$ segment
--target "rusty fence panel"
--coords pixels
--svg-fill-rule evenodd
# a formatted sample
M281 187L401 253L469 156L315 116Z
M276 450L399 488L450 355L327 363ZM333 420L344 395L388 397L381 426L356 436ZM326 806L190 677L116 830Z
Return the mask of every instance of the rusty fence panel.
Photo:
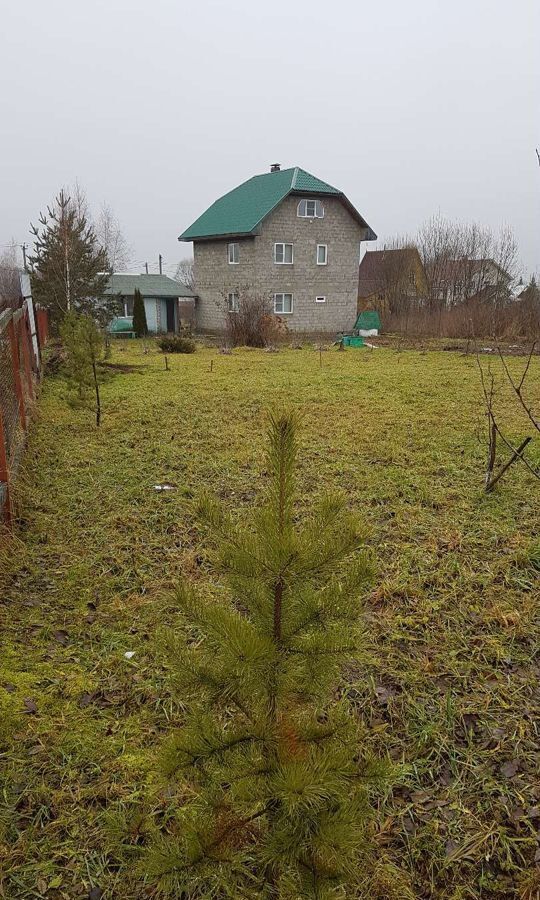
M13 519L13 481L25 447L28 424L33 411L37 384L41 375L41 356L39 349L43 347L47 338L47 311L32 307L32 299L28 298L21 309L14 310L8 309L0 313L0 523L9 526ZM35 322L38 341L32 340L32 328Z

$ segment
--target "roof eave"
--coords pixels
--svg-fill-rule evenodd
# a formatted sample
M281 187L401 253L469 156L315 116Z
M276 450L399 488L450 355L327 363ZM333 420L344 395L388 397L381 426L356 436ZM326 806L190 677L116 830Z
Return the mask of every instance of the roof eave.
M220 240L229 240L239 238L245 238L254 237L259 231L259 222L251 231L233 232L205 235L194 235L186 236L186 232L178 237L178 241L186 242Z

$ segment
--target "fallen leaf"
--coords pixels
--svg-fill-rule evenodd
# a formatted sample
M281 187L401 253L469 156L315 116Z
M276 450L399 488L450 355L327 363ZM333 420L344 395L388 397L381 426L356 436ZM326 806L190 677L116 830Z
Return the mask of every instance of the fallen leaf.
M510 760L503 764L500 768L501 775L506 778L510 779L514 777L518 771L519 767L519 760Z
M391 699L395 696L395 692L391 689L380 685L375 688L375 692L377 700L381 704L386 704Z
M53 632L53 636L57 642L65 646L69 643L69 635L64 629L60 629Z
M102 890L99 886L95 886L90 889L88 896L88 900L100 900L104 894Z

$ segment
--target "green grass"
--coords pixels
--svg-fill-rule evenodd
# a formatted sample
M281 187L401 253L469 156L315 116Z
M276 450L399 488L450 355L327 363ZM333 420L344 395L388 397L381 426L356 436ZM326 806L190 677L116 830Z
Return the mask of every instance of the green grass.
M256 501L261 485L261 455L267 407L284 401L303 412L298 482L303 512L323 489L342 488L368 525L378 573L364 610L370 661L347 672L346 690L366 724L375 751L405 765L402 773L384 795L378 796L379 898L422 898L536 898L540 885L535 869L540 823L539 647L540 529L538 482L519 464L512 468L491 496L482 493L486 449L479 438L484 419L475 359L460 354L355 350L319 354L309 349L271 353L244 350L227 357L203 348L192 356L169 356L169 372L154 347L145 355L139 342L113 345L113 361L136 364L141 369L109 378L103 386L104 426L96 431L90 414L67 407L59 378L46 381L18 486L20 527L0 556L0 610L3 650L0 660L0 898L86 898L91 885L100 885L105 897L134 900L152 895L135 870L138 848L174 802L154 771L163 736L183 717L172 698L154 637L160 627L175 628L174 586L183 578L196 579L213 589L202 540L191 512L191 498L206 487L239 513ZM501 382L499 401L510 436L517 440L530 430ZM540 360L534 359L528 381L531 400L540 396ZM387 861L403 870L402 882L386 872ZM175 491L156 494L154 484L173 482ZM510 360L512 371L521 371L523 360ZM540 460L536 438L530 458Z

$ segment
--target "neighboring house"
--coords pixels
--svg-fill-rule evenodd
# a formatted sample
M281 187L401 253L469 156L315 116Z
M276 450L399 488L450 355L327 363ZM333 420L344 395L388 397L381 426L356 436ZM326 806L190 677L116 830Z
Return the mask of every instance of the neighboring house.
M423 302L427 295L428 289L426 277L421 258L416 248L398 248L366 252L360 263L358 278L358 307L360 311L372 305L381 311L398 312L405 302Z
M117 297L119 304L118 315L130 319L133 313L134 290L139 289L144 301L148 329L150 333L177 332L182 322L191 322L193 318L195 295L189 288L165 275L151 274L113 273L105 292L108 297Z
M432 299L444 301L447 306L473 301L490 302L507 302L511 297L512 276L492 259L447 259L442 257L431 264L427 271Z
M294 331L308 333L332 333L351 329L356 318L358 268L361 241L377 239L375 234L364 219L342 192L300 168L281 169L276 163L269 173L255 176L216 201L178 239L194 242L194 274L197 297L196 310L196 325L203 330L220 331L225 325L227 309L234 313L240 297L261 296L269 297L274 312Z

